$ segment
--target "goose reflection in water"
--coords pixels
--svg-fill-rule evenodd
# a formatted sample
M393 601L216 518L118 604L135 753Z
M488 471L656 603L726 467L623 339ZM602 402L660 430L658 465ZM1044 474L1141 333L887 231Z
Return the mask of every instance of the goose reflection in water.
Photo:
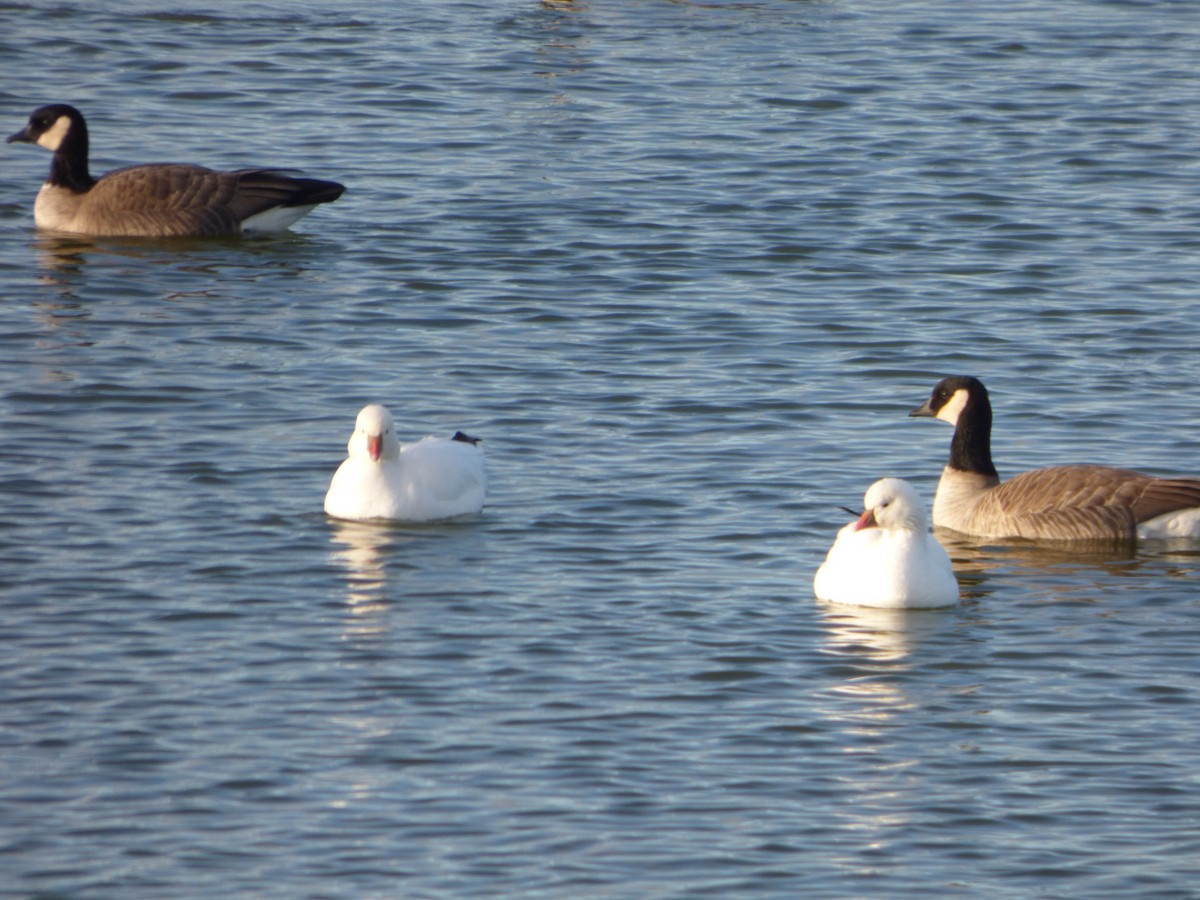
M348 627L349 633L360 636L376 633L383 630L381 614L388 606L385 596L387 577L384 561L386 552L393 544L396 538L392 530L378 525L349 522L332 523L331 541L333 545L332 559L345 569L347 581L347 602L354 619Z
M981 540L936 527L934 533L950 555L961 585L963 598L981 599L1003 586L1020 589L1025 593L1044 594L1046 599L1069 599L1079 601L1096 601L1107 597L1118 584L1140 584L1147 575L1156 570L1183 577L1194 577L1194 565L1200 554L1200 547L1194 539L1151 541L1084 541L1043 544L1020 540Z
M953 609L902 609L859 607L819 603L818 610L827 632L824 653L879 661L902 660L911 654L924 637L932 636L943 631L948 620L953 620Z

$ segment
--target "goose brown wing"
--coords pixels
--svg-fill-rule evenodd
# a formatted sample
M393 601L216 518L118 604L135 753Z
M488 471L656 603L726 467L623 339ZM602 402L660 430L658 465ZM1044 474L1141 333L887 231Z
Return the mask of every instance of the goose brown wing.
M993 494L1005 514L1015 516L1066 509L1111 506L1131 507L1154 479L1131 470L1089 465L1072 465L1031 470L1002 483L994 489Z
M231 202L231 208L240 221L269 209L277 207L290 207L329 202L338 198L344 191L344 187L338 183L313 179L292 177L273 170L261 169L247 169L226 174L236 177L236 189Z
M1075 540L1132 538L1136 536L1135 520L1130 508L1149 479L1133 471L1099 466L1065 466L1039 469L1023 473L999 485L991 491L989 497L1014 534L1031 539Z
M1121 539L1132 540L1136 538L1136 526L1129 508L1121 506L1088 506L1060 509L1051 509L1036 513L1010 517L1010 533L1023 538L1038 540L1108 540Z
M329 202L340 196L345 189L339 183L287 176L272 170L254 169L220 172L194 165L176 164L153 164L118 170L103 177L86 195L79 215L88 232L100 234L161 237L180 236L212 237L238 234L243 220L269 209Z
M162 164L132 167L115 171L101 178L86 196L79 215L89 232L102 234L159 237L182 236L216 236L237 234L240 220L230 205L237 193L238 173L223 173L192 165Z
M993 489L989 498L1020 534L1024 537L1082 539L1136 535L1136 525L1161 514L1200 505L1200 478L1159 479L1130 470L1099 466L1079 465L1039 469L1021 474Z
M1162 478L1152 479L1132 506L1132 510L1137 522L1144 522L1166 513L1200 506L1200 479L1192 478Z

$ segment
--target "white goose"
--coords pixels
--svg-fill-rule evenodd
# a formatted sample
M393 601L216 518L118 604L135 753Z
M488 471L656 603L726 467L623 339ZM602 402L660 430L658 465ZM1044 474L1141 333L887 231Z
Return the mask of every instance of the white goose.
M451 438L426 437L414 443L401 445L396 436L392 415L383 405L371 404L360 410L348 447L348 456L334 475L324 503L325 512L332 517L349 520L385 520L411 522L435 521L479 512L483 508L487 487L487 478L483 453L476 440L458 432Z
M858 519L842 528L814 580L814 592L819 599L843 604L887 608L926 608L952 606L958 602L959 590L947 552L929 532L925 513L915 489L905 481L886 477L872 485L863 497L865 510Z

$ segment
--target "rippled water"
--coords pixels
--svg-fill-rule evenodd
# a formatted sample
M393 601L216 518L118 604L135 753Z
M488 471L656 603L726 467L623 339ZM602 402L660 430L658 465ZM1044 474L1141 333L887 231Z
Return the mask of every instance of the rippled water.
M992 387L1001 471L1080 459L1166 472L1200 472L1196 64L1200 10L1193 2L917 3L447 2L433 4L245 3L237 11L145 3L4 3L0 51L6 135L42 102L73 101L90 117L94 171L140 161L283 165L346 182L349 192L281 238L211 243L54 240L34 234L30 207L49 159L23 144L1 150L0 240L0 888L6 895L71 897L774 896L1186 896L1200 883L1197 549L1159 546L1091 553L952 544L965 602L958 610L903 614L818 606L810 580L844 515L876 476L907 476L930 501L950 430L905 418L942 373L977 373ZM409 436L460 429L485 437L493 486L482 517L419 529L336 525L320 509L359 406L386 401Z

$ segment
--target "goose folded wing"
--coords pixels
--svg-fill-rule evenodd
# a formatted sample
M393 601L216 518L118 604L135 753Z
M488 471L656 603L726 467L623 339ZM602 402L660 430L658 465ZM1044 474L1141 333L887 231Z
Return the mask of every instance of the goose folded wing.
M1029 538L1088 539L1135 536L1137 524L1162 514L1200 505L1200 478L1159 479L1130 470L1099 466L1077 465L1034 470L1015 477L996 488L991 497L1000 513L1011 522L1016 533Z
M195 166L176 164L162 164L132 167L110 173L100 180L87 195L84 212L88 218L89 230L95 233L171 236L184 235L216 236L236 233L240 220L230 204L237 192L237 173L222 173Z
M1200 507L1200 479L1190 478L1163 478L1150 480L1132 507L1137 522L1144 522L1161 515L1189 508Z
M1099 466L1078 465L1038 469L1023 473L996 487L988 496L1000 514L1011 523L1013 531L1023 537L1043 539L1090 539L1133 535L1135 522L1131 507L1152 479L1129 470Z
M244 169L226 174L236 179L236 191L231 201L234 211L242 221L266 210L278 207L289 207L311 205L336 200L345 190L340 183L307 178L292 177L277 170L263 169Z
M1016 536L1033 540L1094 540L1135 539L1136 531L1132 513L1128 508L1117 506L1089 506L1050 510L1010 517L1011 532Z

